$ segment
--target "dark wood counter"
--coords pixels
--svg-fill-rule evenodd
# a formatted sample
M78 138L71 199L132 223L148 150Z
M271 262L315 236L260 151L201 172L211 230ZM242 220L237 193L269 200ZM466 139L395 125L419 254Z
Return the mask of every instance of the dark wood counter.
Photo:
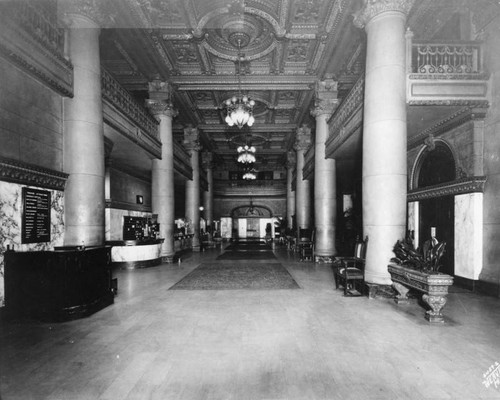
M29 318L52 322L72 320L88 316L113 303L114 297L112 286L110 247L92 247L83 249L74 247L62 247L55 251L43 251L21 252L9 251L5 252L5 317L9 319L22 319Z

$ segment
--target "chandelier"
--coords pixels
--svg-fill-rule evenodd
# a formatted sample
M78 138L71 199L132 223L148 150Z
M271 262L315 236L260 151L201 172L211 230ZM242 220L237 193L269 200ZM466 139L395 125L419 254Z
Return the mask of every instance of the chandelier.
M255 180L256 178L256 173L252 170L253 171L248 171L243 174L242 178L246 180Z
M247 144L244 146L240 146L237 148L238 156L237 161L243 164L250 164L256 162L255 153L256 150L254 146L248 146Z
M238 96L234 96L225 102L227 114L225 121L230 127L235 125L241 129L245 124L250 127L252 126L255 121L253 114L253 108L255 104L255 100L250 100L247 95L242 95L241 90L241 74L240 76L241 67L240 63L242 56L240 52L241 46L241 39L237 39L238 49L238 68L237 72L238 82Z

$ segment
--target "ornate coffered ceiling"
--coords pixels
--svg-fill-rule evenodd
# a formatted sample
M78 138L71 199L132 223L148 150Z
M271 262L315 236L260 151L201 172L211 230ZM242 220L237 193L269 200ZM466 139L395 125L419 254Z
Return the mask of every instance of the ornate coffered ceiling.
M203 149L214 152L220 167L234 168L235 146L243 141L249 141L257 147L258 160L271 170L284 163L286 152L292 149L297 127L305 123L313 125L309 110L313 104L315 81L331 75L338 81L339 98L345 96L361 72L363 63L363 32L352 25L352 17L356 1L345 0L111 0L106 4L112 16L112 23L101 32L101 56L104 67L128 90L141 100L147 97L147 84L155 75L172 84L175 89L173 101L180 114L174 121L175 135L181 135L183 127L190 123L199 127ZM241 77L241 90L257 102L254 109L256 121L252 128L243 131L225 126L224 101L238 93L238 72ZM238 51L241 55L238 64Z

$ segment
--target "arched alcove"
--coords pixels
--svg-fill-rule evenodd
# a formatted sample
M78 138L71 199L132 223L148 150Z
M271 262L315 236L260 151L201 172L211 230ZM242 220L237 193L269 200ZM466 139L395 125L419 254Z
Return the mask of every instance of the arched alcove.
M454 195L436 195L419 201L418 235L420 245L433 236L437 237L437 240L446 242L446 250L442 260L442 264L441 271L453 275L454 273L454 231L455 217L454 206ZM412 182L416 189L423 189L427 187L434 187L456 180L457 176L457 164L452 150L446 142L439 140L432 140L420 154L415 167Z

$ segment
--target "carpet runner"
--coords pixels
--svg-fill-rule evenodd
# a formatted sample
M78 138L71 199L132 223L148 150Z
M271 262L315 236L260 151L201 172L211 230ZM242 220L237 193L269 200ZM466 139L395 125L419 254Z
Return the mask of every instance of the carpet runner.
M300 289L300 287L287 270L279 263L262 263L264 264L239 262L237 263L204 263L195 269L168 290L234 290L238 289L251 290L269 290L292 289Z

